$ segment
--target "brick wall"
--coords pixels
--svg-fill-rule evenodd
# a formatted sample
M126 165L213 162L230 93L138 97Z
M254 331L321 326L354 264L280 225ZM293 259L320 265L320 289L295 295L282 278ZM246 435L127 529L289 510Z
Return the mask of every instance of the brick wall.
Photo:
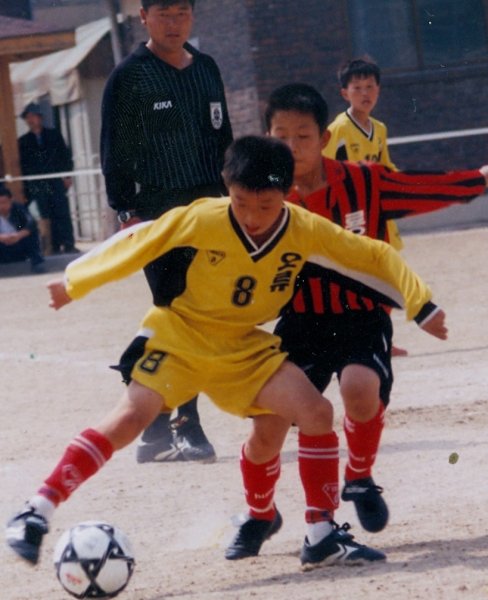
M341 62L350 57L346 16L344 12L345 3L338 0L198 0L196 4L194 34L198 39L200 49L214 57L220 67L226 88L235 135L262 131L261 115L268 95L277 86L294 81L307 82L317 87L329 104L331 118L347 107L339 93L336 72ZM380 100L373 115L387 124L390 137L404 136L437 131L469 129L488 125L483 92L488 87L488 70L483 66L436 70L399 76L384 74ZM456 168L477 166L487 161L487 136L391 147L392 159L403 168ZM146 36L139 25L139 38Z
M433 71L419 75L412 75L401 77L385 77L382 90L378 113L388 126L390 137L478 128L488 126L488 120L485 115L483 90L488 86L488 74L485 69L466 67L454 69ZM484 135L439 141L434 141L391 147L392 159L404 168L424 167L449 169L480 166L486 162L488 137Z
M194 34L198 39L200 50L212 56L216 61L221 71L224 82L229 109L235 137L260 131L260 121L258 109L255 67L249 28L248 13L245 0L207 0L196 2Z

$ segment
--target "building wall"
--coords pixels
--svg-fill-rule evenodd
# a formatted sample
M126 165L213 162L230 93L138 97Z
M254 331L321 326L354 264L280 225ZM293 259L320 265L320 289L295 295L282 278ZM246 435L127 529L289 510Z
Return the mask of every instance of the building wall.
M17 18L32 19L32 13L30 0L17 0L14 2L11 0L0 0L0 15L9 17L13 18Z
M483 90L488 87L488 68L484 67L469 67L446 70L442 69L416 76L386 77L382 86L381 115L387 124L390 136L402 136L435 132L454 131L479 128L488 126ZM485 163L488 147L488 135L477 136L394 146L391 146L392 159L402 168L424 167L428 169L441 167L447 169L464 167L475 168Z
M262 111L269 93L278 86L295 80L314 84L328 101L331 118L347 107L340 95L336 76L337 68L343 60L350 58L348 22L345 13L346 0L304 0L300 3L293 0L196 0L194 35L201 50L213 56L222 70L235 136L262 131ZM387 124L390 137L475 128L487 125L483 91L488 85L488 60L477 67L442 68L406 74L383 73L381 97L373 115ZM476 166L485 162L488 136L474 136L449 140L391 146L392 159L402 168L451 168ZM35 19L71 23L83 18L85 22L107 15L106 3L83 0L61 3L53 8L46 8L46 1L33 3ZM148 37L138 18L139 0L123 0L120 6L134 14L125 23L126 53ZM93 59L90 68L98 77L109 70L106 64L97 67ZM488 0L483 1L488 13Z
M53 24L62 24L68 29L77 27L80 25L103 18L108 16L108 12L107 7L104 1L91 0L90 1L67 5L45 6L33 5L33 18L36 22L48 25Z
M347 107L340 96L336 75L338 67L343 60L350 58L348 26L342 3L336 0L305 0L301 3L289 0L234 0L206 0L197 4L195 32L199 39L201 49L209 51L219 63L227 89L232 113L238 115L244 110L248 115L236 119L234 128L237 135L260 130L263 107L271 90L280 85L294 81L303 81L316 86L329 102L331 118ZM383 74L381 98L373 115L387 124L390 137L483 127L487 122L483 91L488 85L487 61L477 67L442 68L403 75ZM475 136L445 141L391 146L392 159L402 168L456 168L478 166L486 162L487 136ZM488 11L488 1L484 0Z
M204 52L214 57L221 70L226 90L226 94L233 128L236 135L254 133L260 129L260 120L258 98L258 91L259 87L256 78L255 63L248 11L245 0L212 0L204 2L197 2L195 13L195 23L193 34L198 40L199 49Z

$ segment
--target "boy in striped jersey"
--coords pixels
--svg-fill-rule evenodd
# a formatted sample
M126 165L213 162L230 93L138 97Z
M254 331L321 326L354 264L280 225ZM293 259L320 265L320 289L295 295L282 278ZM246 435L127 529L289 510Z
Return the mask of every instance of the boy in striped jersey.
M303 369L316 388L323 393L335 372L338 376L345 409L344 427L348 446L348 457L341 499L354 502L362 526L370 532L380 531L386 526L389 514L387 506L381 495L383 491L372 479L372 470L378 449L393 380L390 356L392 332L391 320L381 301L377 301L366 291L314 265L309 263L302 270L293 300L283 313L275 331L283 340L283 349L289 352L289 358ZM305 84L290 84L275 90L270 97L265 116L268 132L288 144L295 158L294 182L287 200L323 216L357 234L387 241L387 220L438 210L456 203L467 203L486 190L488 165L476 170L441 173L391 171L378 164L361 164L331 160L321 155L331 136L327 128L328 106L317 90Z
M221 175L225 150L233 139L221 74L213 58L199 51L187 42L193 26L194 0L141 0L140 20L149 33L149 40L140 44L136 50L115 68L106 84L102 105L101 157L109 204L116 211L123 228L141 220L154 219L173 207L185 205L200 197L227 195ZM178 410L178 416L170 422L170 414L162 414L145 430L137 447L137 462L188 460L214 462L216 455L201 426L196 398ZM154 299L165 293L158 286L163 265L157 260L144 268Z
M288 147L276 138L251 136L235 141L226 155L224 176L231 198L204 198L168 212L155 221L137 224L120 232L67 267L65 277L50 283L51 307L58 309L103 285L135 273L155 257L163 257L167 266L165 298L146 313L129 357L126 352L120 365L129 383L118 405L94 428L86 429L70 443L59 462L26 506L7 524L7 543L21 557L34 564L38 561L41 543L56 507L105 464L115 452L133 441L162 409L174 409L188 401L197 392L203 390L221 410L243 417L252 416L255 444L243 446L242 462L254 510L240 531L230 559L258 554L261 544L281 528L282 519L273 501L273 488L279 476L281 445L291 422L299 429L299 461L301 480L307 503L307 534L301 556L302 565L366 563L385 559L384 553L357 543L346 530L331 521L338 502L338 440L333 428L332 404L320 394L280 348L280 339L258 326L273 319L293 296L295 278L307 260L318 263L348 279L352 277L374 297L405 309L409 319L415 319L427 333L445 339L444 313L431 302L431 291L388 244L353 234L308 210L284 202L293 178L293 157Z

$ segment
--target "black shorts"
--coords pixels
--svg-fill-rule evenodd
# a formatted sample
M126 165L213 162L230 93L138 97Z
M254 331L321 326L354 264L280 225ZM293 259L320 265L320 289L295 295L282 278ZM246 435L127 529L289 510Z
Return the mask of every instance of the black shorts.
M274 332L282 338L282 349L289 353L289 359L302 369L317 389L322 392L326 389L334 373L340 378L343 369L350 364L359 364L370 368L376 372L380 379L380 397L384 405L388 406L393 380L391 364L392 324L389 316L382 308L371 311L364 311L324 317L319 315L286 315L279 320Z

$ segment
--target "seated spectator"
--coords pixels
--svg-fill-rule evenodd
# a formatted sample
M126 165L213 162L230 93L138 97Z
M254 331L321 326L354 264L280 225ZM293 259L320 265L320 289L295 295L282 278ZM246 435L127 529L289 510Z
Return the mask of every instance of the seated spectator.
M30 259L32 273L45 273L44 259L41 254L39 237L36 222L25 206L13 200L10 190L4 187L0 187L0 263L9 263Z

